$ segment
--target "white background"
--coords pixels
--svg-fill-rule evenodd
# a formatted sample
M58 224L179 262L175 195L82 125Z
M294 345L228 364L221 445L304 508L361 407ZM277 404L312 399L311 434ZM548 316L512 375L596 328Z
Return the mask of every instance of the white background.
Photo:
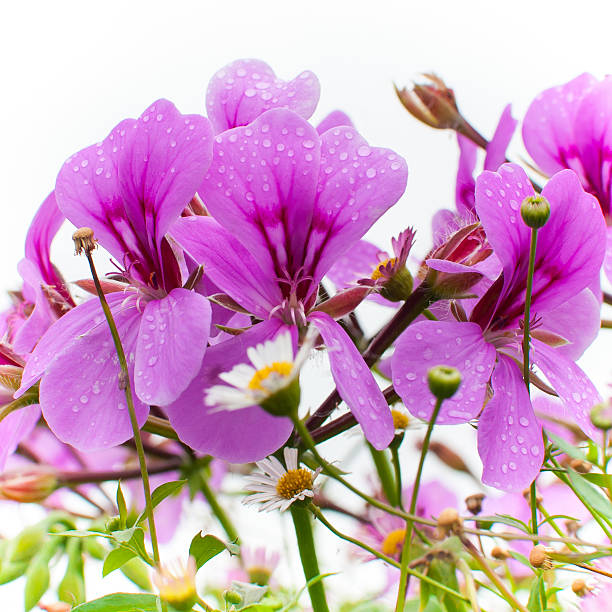
M321 81L322 97L314 118L316 122L336 107L345 110L371 144L393 148L407 159L410 173L406 195L371 233L371 239L386 247L391 236L410 224L418 229L417 252L424 253L429 246L429 221L434 210L453 205L457 152L453 134L422 127L398 104L391 83L404 86L420 72L435 71L454 88L462 111L485 135L490 136L503 106L512 101L515 116L521 118L530 100L543 88L566 81L585 70L601 76L610 71L612 7L608 1L578 3L566 1L397 1L313 0L306 2L233 0L229 2L100 1L3 2L0 17L0 256L1 266L0 290L19 287L16 264L23 255L23 239L35 210L54 185L55 177L65 157L103 138L120 119L137 116L159 96L171 99L183 113L204 112L204 97L208 79L223 65L242 56L264 59L286 80L307 68L315 72ZM583 362L603 393L611 375L605 337L598 351L591 351ZM70 280L79 277L67 228L54 245L54 258L67 267ZM510 150L515 159L523 154L519 138Z

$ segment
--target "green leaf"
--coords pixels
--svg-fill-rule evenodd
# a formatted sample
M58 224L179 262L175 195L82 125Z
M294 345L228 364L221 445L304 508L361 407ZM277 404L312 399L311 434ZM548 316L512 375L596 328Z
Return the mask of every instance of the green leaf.
M220 553L224 550L228 550L231 556L239 553L239 547L234 544L226 543L214 536L209 534L202 536L202 531L192 539L189 550L189 555L195 558L197 570L211 559Z
M158 487L152 492L151 499L152 507L155 508L165 499L170 496L177 494L187 481L188 480L178 480L176 481L171 481L163 484ZM146 509L139 516L135 524L138 525L143 522L147 517Z
M540 594L543 587L543 579L541 575L535 580L533 581L530 593L529 599L526 606L529 612L543 612L542 604Z
M584 476L572 470L568 469L567 474L572 485L580 496L598 513L607 520L612 519L612 506L609 500L606 498L588 482L582 477Z
M137 594L115 593L80 605L74 608L71 612L158 612L158 604L159 600L157 596L150 594Z
M125 529L127 524L127 515L128 515L126 502L121 487L121 483L122 482L118 481L117 486L116 499L119 512L120 522L121 529Z
M557 448L572 458L584 461L585 457L584 453L579 449L575 447L565 440L548 431L547 432L547 436L554 444Z
M133 550L121 547L119 547L110 551L104 560L102 572L103 578L113 571L123 566L128 561L137 556Z
M609 488L612 487L612 475L608 474L592 473L585 473L581 475L580 473L581 477L595 485L601 487Z
M528 526L523 522L508 515L498 514L493 515L495 516L478 516L477 519L478 523L498 523L510 526L526 533L530 534L531 532Z
M445 610L435 596L430 596L429 600L428 600L427 604L423 610L423 612L445 612Z
M533 567L525 556L513 550L508 550L508 553L517 561L521 563L527 567L531 570L533 570Z

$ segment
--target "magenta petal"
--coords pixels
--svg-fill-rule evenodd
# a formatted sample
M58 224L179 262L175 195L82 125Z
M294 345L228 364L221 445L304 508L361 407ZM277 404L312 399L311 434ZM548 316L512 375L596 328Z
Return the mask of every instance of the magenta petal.
M444 401L437 420L438 424L450 424L463 423L479 415L484 402L486 390L495 362L496 354L495 348L483 339L481 327L474 323L430 321L424 321L412 324L400 337L396 344L396 348L391 360L394 388L412 414L424 420L429 420L436 402L428 386L427 378L429 369L439 365L455 366L461 374L462 382L457 392L451 399Z
M274 273L264 274L248 249L228 230L209 217L184 217L174 224L171 233L174 238L197 263L204 265L204 275L212 280L218 288L230 295L243 307L260 318L266 319L271 311L282 302L283 297L275 278Z
M524 170L516 164L503 164L497 172L485 171L476 180L476 211L482 223L489 241L502 263L504 272L504 288L510 284L515 274L520 277L525 275L520 271L527 268L527 261L523 261L529 252L530 230L521 219L520 206L525 198L535 193Z
M511 116L511 105L509 104L504 109L500 118L494 134L486 149L486 155L484 163L484 169L495 171L506 161L506 150L511 140L518 121Z
M60 440L84 451L95 450L117 445L131 438L133 434L124 391L120 388L119 381L120 367L108 326L105 321L83 335L78 337L63 351L59 353L47 368L40 385L40 402L44 417L49 427ZM113 316L120 335L128 363L128 371L132 382L135 357L134 352L141 316L134 299L127 306L117 305L113 310ZM139 426L143 426L150 408L134 396L134 406Z
M392 440L394 432L392 416L386 401L372 374L357 349L344 330L327 314L320 312L312 312L307 319L317 327L327 348L332 374L339 393L359 423L368 441L379 450L387 447Z
M215 384L225 384L217 377L221 373L230 371L236 364L249 362L246 354L247 348L272 338L284 327L279 320L275 319L258 324L250 330L208 349L200 371L177 401L164 408L180 439L194 449L228 461L241 463L259 460L279 449L288 438L292 430L292 424L289 418L272 416L256 405L236 411L225 411L204 404L206 389Z
M337 290L354 286L358 280L363 279L370 278L372 274L380 263L389 256L377 246L365 240L361 240L354 245L350 252L339 257L329 271L327 272L326 276L335 286Z
M65 350L81 335L106 322L98 298L92 298L69 311L51 326L40 340L31 354L28 358L23 372L20 389L14 394L16 398L20 397L39 379L50 364L61 351ZM125 295L121 293L114 293L106 296L112 310L125 299Z
M294 79L287 82L277 78L271 67L262 61L251 59L236 60L218 71L211 80L207 89L206 100L207 112L216 133L247 124L251 122L264 112L273 108L288 108L306 119L310 118L319 100L320 88L317 77L309 71L303 72Z
M185 289L177 288L160 300L152 300L147 303L141 321L136 344L135 367L135 392L145 404L163 406L172 402L183 392L200 369L210 332L211 316L211 307L209 301L203 296Z
M475 181L473 177L473 173L476 165L478 148L471 140L457 132L457 140L460 152L456 178L455 196L457 209L460 214L464 214L467 211L473 211L475 202L474 194L475 186Z
M578 151L576 147L574 124L580 104L585 95L595 84L596 80L592 75L584 73L566 84L543 91L529 106L523 122L522 134L526 149L542 170L550 175L564 168L572 168L579 171Z
M566 339L570 343L556 348L555 353L573 361L579 359L588 346L590 346L597 336L601 327L600 313L601 309L600 302L588 287L558 306L539 315L541 319L541 330L551 331Z
M514 361L503 354L498 354L498 362L492 375L493 397L486 406L480 418L478 428L478 449L483 465L483 483L508 492L522 491L537 477L544 458L544 448L541 428L535 416L520 370Z
M236 235L249 250L267 276L278 276L279 272L272 267L271 254L280 269L292 271L290 261L302 262L316 191L320 153L319 137L313 127L298 115L288 110L276 109L265 112L249 125L222 133L215 138L214 159L209 172L199 191L213 217L227 229Z
M612 283L612 227L608 227L606 237L606 253L604 263L604 271L609 281Z
M338 258L363 236L379 217L399 199L405 190L408 172L405 160L391 150L372 147L351 127L338 127L325 132L321 137L321 164L318 182L317 197L307 249L306 266L315 268L314 277L317 283ZM316 258L320 253L320 260L316 263Z
M590 412L593 407L602 401L600 396L593 384L582 370L572 361L566 358L556 350L537 340L532 339L533 350L531 356L532 361L542 370L551 385L557 393L563 403L564 410L559 416L564 420L577 423L586 434L592 438L596 438L598 432L591 423Z
M40 406L36 404L24 407L7 415L0 423L0 439L2 442L0 445L0 472L4 469L7 458L14 452L18 445L34 428L40 416Z
M328 114L317 126L317 132L321 134L335 127L344 126L355 127L349 116L341 110L335 110Z

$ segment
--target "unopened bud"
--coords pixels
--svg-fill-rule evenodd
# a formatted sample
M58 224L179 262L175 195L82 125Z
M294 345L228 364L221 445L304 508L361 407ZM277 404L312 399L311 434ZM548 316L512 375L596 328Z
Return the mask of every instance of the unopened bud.
M552 563L550 555L550 549L545 547L542 545L535 545L531 550L529 554L529 562L533 567L547 570L552 568Z
M531 196L524 199L521 205L520 210L523 220L527 226L533 229L537 229L543 227L550 217L550 204L543 196L539 195Z
M413 279L409 270L404 266L397 270L383 285L379 293L386 299L393 302L406 301L411 294L413 286ZM380 266L375 271L371 278L375 279L375 273L379 270Z
M576 595L580 597L584 597L591 590L583 579L579 578L572 582L571 586L572 590Z
M402 90L395 89L398 97L403 105L415 118L432 127L440 129L456 129L464 122L458 111L453 91L446 86L442 79L433 74L423 74L431 82L423 84L415 84L412 90L406 88Z
M485 497L484 493L477 493L469 496L465 498L466 507L471 514L475 515L479 514L482 510L482 503Z
M508 551L498 546L494 546L491 550L491 556L496 559L499 560L504 560L510 558L511 555L508 552Z
M527 489L523 490L522 494L525 500L530 504L531 504L531 492L530 488L525 488ZM536 505L542 504L543 498L541 495L536 492L536 496L535 501Z
M25 528L10 544L7 555L8 561L18 563L30 560L43 544L45 540L46 532L42 527L34 525Z
M94 233L92 229L88 227L81 227L74 232L72 236L75 246L75 254L79 255L84 251L88 254L96 248L96 240L94 237Z
M612 405L608 402L603 402L593 407L590 414L591 421L595 427L604 431L612 429Z
M44 466L34 466L26 469L7 472L0 475L0 497L23 503L38 503L44 501L57 488L58 484L57 472L52 468Z
M62 602L58 602L54 603L48 604L43 604L39 603L38 608L47 612L68 612L72 609L72 605Z
M442 510L438 517L437 522L438 528L446 534L451 533L460 534L463 528L463 522L456 509L449 507Z
M223 597L225 601L229 604L237 605L241 604L243 599L240 593L234 590L227 590L223 592Z
M457 369L451 366L439 365L428 370L428 381L429 387L433 395L439 400L447 399L453 396L461 384L461 375Z
M573 519L569 519L571 520L566 520L564 523L565 528L569 536L575 536L577 532L580 527L580 522Z

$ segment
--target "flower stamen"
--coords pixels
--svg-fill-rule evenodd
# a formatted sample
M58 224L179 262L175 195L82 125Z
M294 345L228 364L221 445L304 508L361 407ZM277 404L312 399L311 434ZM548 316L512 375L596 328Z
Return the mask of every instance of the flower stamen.
M292 499L301 493L306 490L312 490L313 486L313 482L312 473L308 470L303 468L288 471L280 477L276 485L276 490L279 496L285 499Z

